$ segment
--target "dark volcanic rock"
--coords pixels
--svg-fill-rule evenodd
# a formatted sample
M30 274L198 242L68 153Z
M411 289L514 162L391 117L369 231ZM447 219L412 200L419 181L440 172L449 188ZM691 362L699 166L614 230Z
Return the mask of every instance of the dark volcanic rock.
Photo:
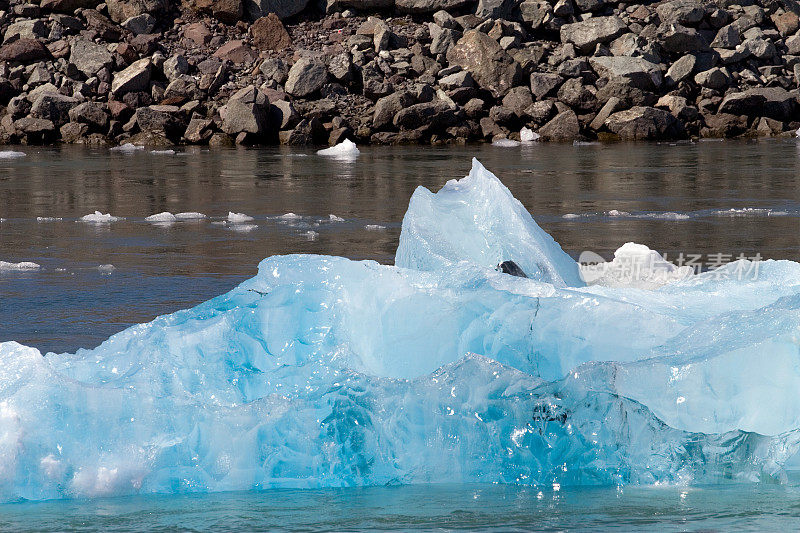
M617 112L609 116L605 123L607 128L624 140L643 140L667 138L675 137L678 133L676 119L667 111L651 107L638 106L627 110Z
M491 92L495 98L501 98L513 87L519 84L522 80L522 70L519 64L493 39L487 35L477 30L472 30L465 33L458 43L447 52L447 60L458 65L470 72L477 83L480 87Z
M23 38L0 47L0 60L14 62L19 62L26 63L36 61L44 60L52 56L46 46L40 40Z

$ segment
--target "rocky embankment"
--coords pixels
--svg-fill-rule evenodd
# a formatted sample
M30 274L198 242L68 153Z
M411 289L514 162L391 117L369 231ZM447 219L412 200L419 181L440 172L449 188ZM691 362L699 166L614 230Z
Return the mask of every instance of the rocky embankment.
M334 144L348 138L360 143L458 143L519 137L520 128L529 127L544 140L721 137L792 134L798 127L800 60L800 3L790 0L675 0L646 4L583 0L331 0L325 6L305 0L113 0L42 0L39 5L13 2L1 5L0 90L0 143L171 144Z

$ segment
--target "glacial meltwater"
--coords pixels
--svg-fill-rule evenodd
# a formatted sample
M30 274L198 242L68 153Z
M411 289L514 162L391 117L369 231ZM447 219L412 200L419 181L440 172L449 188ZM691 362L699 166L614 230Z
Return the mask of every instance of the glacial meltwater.
M752 142L373 148L329 152L250 149L164 151L18 147L0 163L0 530L531 530L787 530L800 520L800 359L798 349L800 318L800 145L793 139ZM495 268L513 260L516 277Z

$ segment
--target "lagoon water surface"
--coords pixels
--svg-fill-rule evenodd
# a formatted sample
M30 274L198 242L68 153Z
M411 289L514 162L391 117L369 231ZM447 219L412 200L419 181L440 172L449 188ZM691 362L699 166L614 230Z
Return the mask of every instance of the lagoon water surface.
M544 228L574 257L588 249L607 257L625 241L643 242L673 258L681 254L799 258L800 153L794 140L733 143L500 147L364 149L356 161L328 160L309 153L273 150L187 151L171 155L142 152L124 155L103 150L27 149L25 158L0 162L0 261L32 261L42 266L37 271L0 271L0 340L14 340L48 351L64 352L95 345L126 326L193 305L224 292L253 275L259 259L280 253L307 252L392 263L407 200L418 184L437 190L446 180L466 175L472 155L497 174ZM1 529L257 529L557 529L561 528L678 529L781 528L796 518L798 497L792 477L787 484L726 487L625 487L621 489L536 488L492 485L420 486L298 491L286 490L194 496L154 496L103 500L10 504L0 507ZM145 217L163 212L201 212L208 217L170 223L146 221ZM79 221L95 209L123 219L109 224Z

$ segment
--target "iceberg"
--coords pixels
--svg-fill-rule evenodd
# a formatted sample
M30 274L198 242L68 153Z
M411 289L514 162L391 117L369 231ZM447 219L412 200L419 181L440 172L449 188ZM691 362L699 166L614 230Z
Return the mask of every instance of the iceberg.
M227 216L227 222L234 224L242 224L254 220L254 217L241 213L229 212Z
M222 296L117 333L95 348L48 355L15 342L0 342L0 501L299 487L334 487L384 484L454 482L513 483L544 487L575 485L781 483L800 449L800 367L797 362L800 315L800 264L788 261L736 261L712 271L642 285L615 283L584 284L578 266L536 222L494 175L474 161L469 177L448 183L437 193L417 188L404 218L395 266L320 255L286 255L263 259L255 276ZM653 249L624 245L617 257L650 258L660 271L676 272ZM528 277L508 275L495 268L503 260L513 260Z
M95 211L94 213L82 216L80 219L80 221L91 223L101 224L114 222L122 220L122 217L117 217L110 214L104 214L99 211Z
M156 214L151 215L145 218L145 221L150 222L165 224L174 223L178 218L170 212L161 212Z

